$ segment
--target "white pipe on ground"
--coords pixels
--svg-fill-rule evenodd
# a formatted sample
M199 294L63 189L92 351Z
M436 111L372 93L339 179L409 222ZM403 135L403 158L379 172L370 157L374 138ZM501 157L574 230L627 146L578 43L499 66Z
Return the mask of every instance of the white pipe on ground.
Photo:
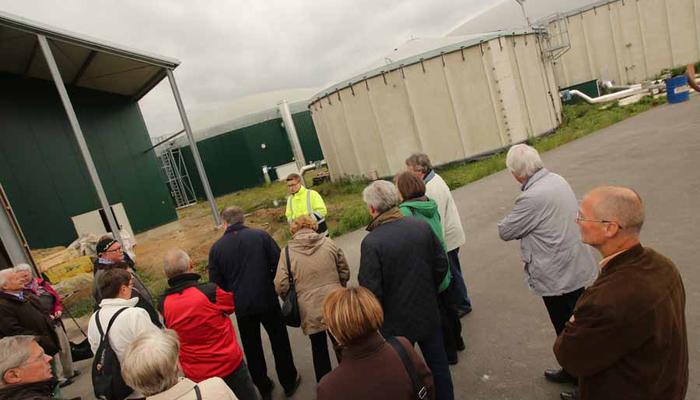
M585 94L577 90L568 90L569 94L578 96L587 102L591 104L595 104L607 102L630 96L642 92L649 90L647 89L642 89L640 84L640 87L635 87L610 94L592 98Z

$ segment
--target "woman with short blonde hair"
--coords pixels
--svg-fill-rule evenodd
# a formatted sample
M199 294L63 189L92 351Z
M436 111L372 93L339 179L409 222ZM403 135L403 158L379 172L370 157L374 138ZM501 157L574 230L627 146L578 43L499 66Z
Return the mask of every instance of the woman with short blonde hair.
M335 289L346 285L350 275L348 265L342 250L329 238L316 232L317 224L313 216L303 215L291 221L290 231L293 236L281 253L274 282L276 291L281 298L285 299L290 289L290 278L295 287L301 320L301 327L304 334L308 336L311 342L313 363L317 382L332 369L328 347L328 338L322 316L322 304L326 296Z
M379 331L384 321L383 310L378 300L371 291L363 287L337 288L326 297L323 307L323 316L329 331L342 347L342 358L339 366L324 377L317 388L317 400L352 400L356 399L371 400L413 400L417 398L434 399L434 386L432 374L421 357L417 354L408 340L402 337L391 337L386 340ZM415 372L416 379L415 386L410 377L409 369ZM402 361L405 356L406 362Z
M130 344L121 363L122 373L125 383L151 400L163 400L176 398L183 400L198 399L197 392L199 392L203 400L212 399L237 400L237 398L221 378L215 377L196 383L186 378L181 378L181 369L178 360L180 346L177 335L174 331L167 329L163 331L154 331L141 334Z

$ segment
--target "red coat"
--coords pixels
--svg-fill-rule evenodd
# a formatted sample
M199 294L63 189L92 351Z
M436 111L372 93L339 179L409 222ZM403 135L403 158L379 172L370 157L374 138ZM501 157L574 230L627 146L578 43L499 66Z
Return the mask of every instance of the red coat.
M233 294L223 290L213 283L199 283L199 274L187 273L169 279L170 288L166 289L161 300L160 309L165 321L165 326L176 331L179 337L181 345L179 359L186 377L197 382L213 377L226 377L236 370L242 362L243 353L238 343L232 322L228 316L234 312L234 303Z

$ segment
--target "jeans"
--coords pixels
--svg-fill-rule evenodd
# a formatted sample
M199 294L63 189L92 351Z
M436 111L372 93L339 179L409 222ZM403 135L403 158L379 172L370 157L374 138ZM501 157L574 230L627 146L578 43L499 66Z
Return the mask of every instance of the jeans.
M459 247L447 253L450 265L452 275L452 279L456 284L456 296L455 300L458 312L469 312L472 308L471 301L468 295L468 291L462 274L460 261L459 258Z
M259 396L258 391L253 382L247 367L244 361L241 361L241 363L237 369L227 376L222 378L227 385L234 393L239 400L258 400Z
M432 372L435 386L435 400L454 400L454 390L451 375L448 364L441 327L438 326L434 334L424 340L417 342L420 348L426 363Z
M258 314L236 316L242 344L251 376L255 384L263 395L271 391L273 384L267 375L267 369L261 339L260 324L264 327L270 339L278 379L285 391L293 390L298 372L295 367L286 326L282 319L280 308L276 306L272 310Z
M328 350L328 339L329 337L335 349L335 342L332 336L327 335L325 330L309 335L309 338L311 342L312 350L313 364L317 383L320 382L321 378L332 370L330 358ZM338 354L336 351L336 359L339 359Z

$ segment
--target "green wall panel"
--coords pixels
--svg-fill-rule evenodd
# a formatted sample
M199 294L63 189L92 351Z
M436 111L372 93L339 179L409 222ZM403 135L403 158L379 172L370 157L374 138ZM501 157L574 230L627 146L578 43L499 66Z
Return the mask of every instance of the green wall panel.
M215 136L198 142L198 147L214 196L218 196L262 184L264 180L261 168L266 165L272 167L292 162L293 158L290 144L280 118L276 118ZM307 162L324 159L309 111L293 114L294 121ZM191 151L188 147L183 147L182 152L195 193L200 200L205 197L201 181L197 173Z
M298 135L307 164L312 161L320 161L324 158L317 134L314 126L310 111L309 110L297 113L292 116Z
M6 74L0 74L0 178L31 246L37 248L68 244L77 237L69 217L99 208L99 203L53 83ZM70 96L104 188L110 203L123 203L133 229L137 233L174 220L177 216L153 152L142 152L151 145L139 106L124 97L91 90L69 88Z

